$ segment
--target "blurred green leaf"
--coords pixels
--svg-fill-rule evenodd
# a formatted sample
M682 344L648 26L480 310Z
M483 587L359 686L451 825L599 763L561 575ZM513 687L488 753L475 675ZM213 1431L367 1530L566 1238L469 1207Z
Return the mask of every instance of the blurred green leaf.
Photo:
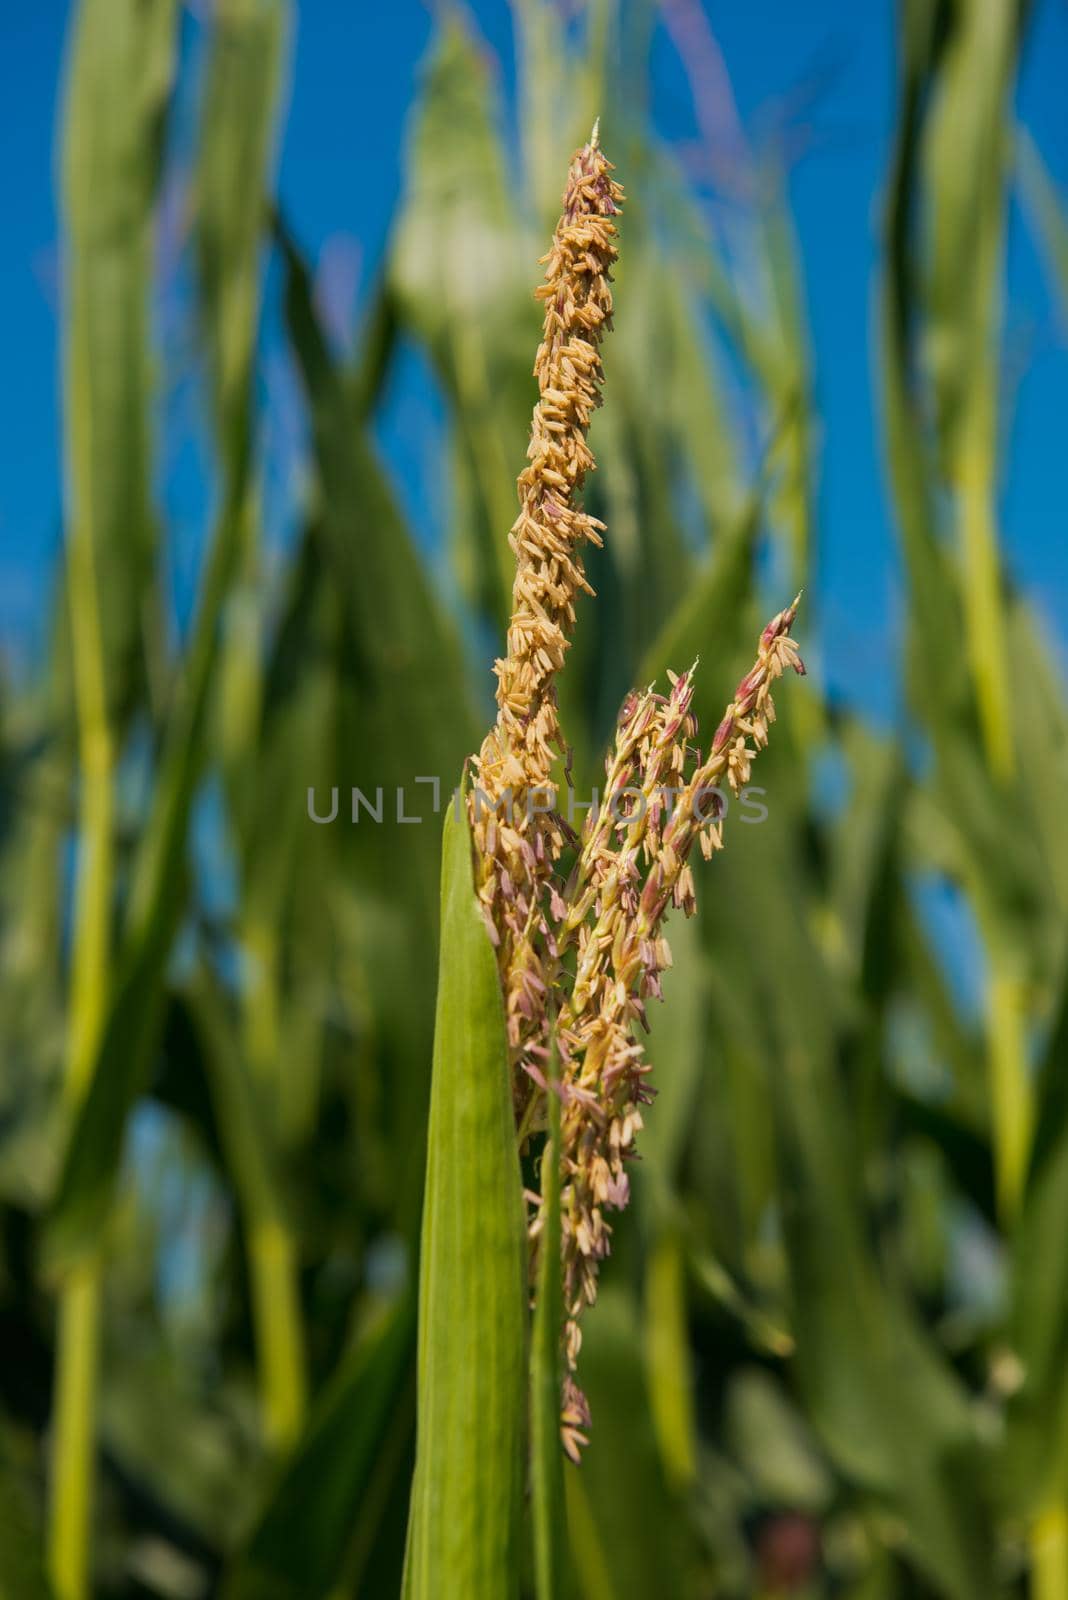
M654 1431L642 1353L641 1325L637 1307L619 1280L618 1261L612 1281L606 1280L595 1304L584 1316L581 1379L592 1413L591 1437L580 1468L565 1467L570 1533L574 1562L582 1593L603 1593L617 1600L642 1600L652 1594L684 1595L695 1543L683 1510L667 1483ZM591 1584L591 1568L599 1574Z
M513 182L507 168L488 68L458 11L448 14L430 51L409 150L404 201L395 226L390 252L390 285L406 323L425 341L450 398L474 498L475 526L456 528L458 561L470 599L506 619L515 563L506 536L516 516L515 478L522 463L526 429L535 392L530 373L538 320L532 295L539 249L525 261L517 221Z
M735 984L749 992L747 1028L763 1045L777 1136L782 1215L789 1262L797 1382L815 1427L838 1468L902 1516L913 1555L946 1594L963 1599L989 1592L990 1557L980 1497L983 1466L979 1438L965 1392L899 1292L884 1278L867 1238L862 1173L838 1075L838 1031L828 974L808 936L796 845L773 805L755 846L735 834L717 869L740 873L746 889L732 900L729 936L740 947L732 964Z
M221 1591L227 1600L317 1600L332 1593L344 1574L346 1555L361 1532L361 1514L372 1499L378 1474L384 1473L387 1436L408 1432L411 1397L406 1395L415 1331L415 1296L409 1295L380 1315L373 1328L365 1332L319 1399L306 1430L272 1488L239 1555L234 1560Z
M953 436L986 358L991 289L999 271L998 243L1008 149L1005 110L1026 6L1022 0L962 0L944 13L949 26L939 44L938 68L926 121L923 156L924 210L930 237L928 284L928 355L946 437ZM925 20L912 25L921 33L931 25Z
M355 770L371 798L380 786L387 798L384 830L376 837L349 830L373 886L394 895L398 868L418 901L431 899L427 869L437 852L432 827L404 833L395 824L397 784L406 786L412 811L421 810L414 785L420 774L437 778L444 797L451 776L474 745L475 727L456 629L431 583L396 508L390 489L365 437L351 392L331 359L315 312L308 274L289 235L278 230L286 268L286 316L310 406L322 495L323 556L330 564L342 608L347 671L352 674L353 712L361 748L373 754L375 765ZM436 909L427 920L436 927Z
M687 1315L686 1256L678 1229L661 1227L647 1248L644 1308L646 1367L651 1415L667 1479L678 1490L691 1484L697 1474L697 1427L694 1400L694 1385Z
M675 1192L694 1114L707 1042L707 986L698 927L694 919L675 915L666 928L672 957L671 966L664 979L664 1003L649 1007L649 1058L655 1068L655 1115L650 1115L642 1140L642 1162L637 1181L640 1197L664 1204Z
M309 276L292 240L279 224L278 237L286 267L286 316L311 413L320 495L316 552L337 605L338 653L335 718L330 756L339 797L339 859L351 891L352 931L374 1006L384 1092L390 1097L396 1190L405 1232L417 1228L426 1118L438 908L434 887L439 845L432 813L447 805L451 778L476 743L476 728L457 630L418 555L365 433L361 397L332 360L313 303ZM352 789L361 790L382 820L355 822L351 810Z
M39 1531L35 1526L24 1484L19 1479L10 1460L6 1439L0 1436L0 1593L15 1600L49 1600L53 1593L45 1574L43 1552Z
M829 1470L803 1420L773 1376L755 1367L741 1369L731 1381L727 1404L727 1426L731 1442L743 1466L751 1474L762 1498L771 1504L797 1508L816 1514L827 1509L833 1495L833 1483Z
M1068 838L1061 823L1063 797L1068 787L1068 717L1063 680L1052 649L1033 607L1019 594L1010 599L1007 618L1014 709L1019 749L1026 753L1026 778L1019 801L1017 831L1035 833L1041 855L1043 876L1057 906L1055 941L1059 939L1068 902ZM1059 943L1054 946L1054 961L1061 961Z
M640 1178L636 1186L639 1203L646 1209L644 1320L646 1373L653 1424L668 1480L678 1488L691 1482L697 1470L697 1432L688 1323L687 1251L679 1218L677 1192L682 1158L695 1110L706 1033L707 999L698 932L695 920L677 916L669 925L672 966L666 977L666 1003L651 1008L649 1058L655 1068L656 1102L643 1133Z
M66 1262L93 1249L110 1205L117 1177L127 1114L148 1075L161 1011L163 977L173 938L183 912L188 820L205 757L205 724L219 656L219 623L238 564L247 506L245 472L230 473L203 580L198 611L185 653L178 691L166 728L149 818L136 856L113 991L91 1072L90 1086L79 1109L66 1154L49 1230L52 1260ZM260 86L268 116L274 89L269 73ZM234 246L254 251L254 242L239 233ZM281 26L282 7L271 4L272 26ZM269 176L263 171L253 180L262 196ZM243 374L246 396L252 375L250 365ZM271 58L269 52L259 63L267 70ZM252 346L242 347L251 364Z
M253 6L242 0L222 0L215 12L198 139L195 209L200 294L198 305L207 343L218 439L226 474L232 478L246 475L251 438L248 380L254 357L259 309L259 255L266 217L273 157L274 112L278 97L288 21L285 0L261 0Z
M176 6L173 0L155 0L149 5L83 0L75 21L63 143L63 203L67 235L65 381L67 396L67 471L76 490L68 531L76 690L90 650L101 652L109 708L129 713L147 654L157 650L160 636L154 582L157 530L151 504L150 430L153 404L149 313L153 217L174 64ZM78 641L88 628L98 637Z
M1061 1244L1068 1207L1068 989L1066 979L1041 1065L1035 1139L1022 1211L1012 1242L1012 1347L1020 1363L1020 1386L1010 1405L1004 1483L1016 1511L1031 1514L1068 1496L1068 1267Z
M604 90L611 4L601 0L589 10L586 35L579 49L570 48L565 17L539 0L520 0L515 9L519 69L520 127L525 181L539 227L545 233L555 225L567 163L573 150L583 143L599 113L608 117L616 108ZM610 129L604 129L610 149L616 148Z
M684 671L704 653L712 657L696 675L693 708L706 737L715 730L734 685L722 684L723 660L733 658L747 622L746 605L751 593L753 556L760 523L761 504L754 492L733 526L725 530L707 562L680 599L642 663L637 682L644 684L664 679L667 670Z
M283 1209L280 1176L276 1153L226 1003L217 980L206 969L196 972L188 985L186 1000L200 1042L204 1069L212 1099L215 1122L229 1172L248 1225L281 1225Z
M877 994L891 967L885 945L885 932L888 886L900 835L903 798L907 785L902 755L895 741L875 739L857 724L843 729L842 752L848 764L850 794L835 832L829 871L830 942L835 962L843 966L852 982L864 977L861 987L864 993Z

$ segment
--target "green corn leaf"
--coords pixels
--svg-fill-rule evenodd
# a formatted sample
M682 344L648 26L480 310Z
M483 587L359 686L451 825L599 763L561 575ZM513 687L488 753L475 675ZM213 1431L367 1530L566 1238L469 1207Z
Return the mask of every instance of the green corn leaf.
M11 1462L7 1439L0 1430L0 1594L7 1600L50 1600L53 1593L45 1574L43 1552L39 1531L35 1528L26 1487Z
M187 986L187 999L191 1020L197 1032L218 1135L227 1168L239 1197L246 1224L249 1228L282 1226L282 1192L277 1157L238 1037L217 980L207 969L200 969Z
M580 1469L565 1468L569 1531L580 1593L626 1600L647 1600L647 1596L686 1594L686 1574L694 1559L695 1536L680 1500L673 1492L662 1466L647 1387L639 1307L621 1284L617 1261L615 1274L606 1274L595 1305L583 1315L583 1340L579 1377L593 1416L590 1437Z
M445 823L442 874L442 924L449 932L442 945L435 1033L420 1276L417 1450L405 1567L404 1600L436 1600L445 1593L473 1600L502 1600L518 1594L520 1578L519 1523L523 1476L527 1365L526 1229L513 1117L502 999L496 961L473 890L470 839L465 807L459 820L450 806Z
M176 4L170 0L144 5L88 0L79 7L74 31L63 146L63 199L69 246L66 258L67 336L65 345L68 473L77 490L68 529L75 683L83 693L92 655L99 652L110 710L128 711L155 633L153 589L157 531L150 501L151 343L149 317L153 212L174 62Z
M162 973L176 916L163 908L143 940L129 951L113 981L103 1033L94 1055L93 1073L88 1090L78 1110L61 1169L59 1184L45 1232L45 1258L52 1272L64 1271L96 1248L112 1202L120 1168L127 1115L147 1075L162 1013Z
M1022 1384L1010 1407L1004 1483L1014 1510L1032 1513L1068 1494L1068 1267L1063 1249L1064 1219L1068 1211L1068 981L1064 982L1059 1008L1041 1066L1036 1136L1021 1215L1013 1240L1012 1261L1013 1348L1021 1364Z
M638 1186L641 1199L664 1203L677 1191L688 1134L696 1111L707 1044L707 982L697 920L676 915L669 921L667 932L673 961L664 981L665 1002L648 1006L649 1058L655 1068L656 1110L643 1131Z
M220 1552L230 1546L236 1528L245 1528L255 1503L256 1482L246 1441L235 1439L232 1417L224 1409L203 1404L197 1381L177 1352L156 1341L137 1341L134 1348L124 1348L119 1362L106 1362L101 1390L98 1435L104 1459L114 1468L118 1481L138 1485L138 1497L155 1508L150 1524L198 1565L217 1570ZM112 1268L112 1294L121 1294L122 1265ZM135 1220L125 1212L122 1222Z
M891 468L912 595L912 694L935 745L935 788L945 836L955 838L958 869L983 934L991 964L988 1003L989 1095L1000 1213L1011 1218L1019 1203L1034 1118L1025 1039L1028 988L1049 964L1048 883L1027 831L1002 826L1006 807L1031 807L1017 770L1024 752L1012 703L1008 611L996 523L999 391L998 355L1005 248L1006 111L1026 9L1015 0L968 1L946 14L942 31L931 8L909 3L904 9L903 104L888 216L889 262L884 295L886 406ZM950 512L960 561L952 568L940 534ZM954 651L945 642L959 630L966 648ZM933 412L933 430L922 420Z
M80 863L74 902L66 1083L68 1104L84 1115L110 999L116 771L124 729L158 660L153 644L162 637L156 585L156 530L150 502L151 461L150 300L152 236L164 129L175 57L176 7L168 0L149 5L87 1L74 13L63 147L63 204L68 247L65 278L66 592L69 605L70 681L78 730ZM86 1592L91 1564L92 1434L96 1402L100 1289L93 1265L65 1285L58 1306L53 1431L55 1463L49 1530L49 1571L64 1596Z
M563 176L571 153L586 139L596 117L603 113L607 121L617 107L616 97L605 93L608 6L601 0L591 10L589 29L582 49L569 48L566 17L538 0L520 0L515 8L520 104L519 124L525 184L542 232L553 227L558 213ZM616 149L614 129L605 129L605 146Z
M221 751L232 811L239 808L256 765L249 746L257 726L262 688L262 639L259 536L252 469L253 412L249 388L259 317L259 248L264 229L266 201L263 174L271 170L275 107L288 16L280 0L249 6L242 0L228 0L215 11L200 127L194 186L199 319L206 358L223 499L234 507L240 545L232 591L226 601L217 693Z
M205 329L218 439L228 474L241 473L250 440L251 414L248 402L248 377L254 353L259 312L259 250L264 228L267 199L264 178L273 168L274 117L288 18L285 0L224 0L216 9L200 129L196 189L196 239L200 293L198 305Z
M689 294L670 260L657 261L656 279L664 307L674 371L665 396L667 413L681 440L705 518L713 532L733 526L745 511L745 487L739 476L740 447L712 347L700 336L703 308L695 295Z
M868 1242L857 1142L836 1065L848 1016L835 1002L834 985L811 935L799 844L772 797L768 820L758 829L735 831L717 866L723 915L722 941L716 946L731 985L743 1001L747 1039L760 1050L774 1118L782 1214L789 1267L797 1380L809 1414L833 1461L863 1489L902 1518L912 1556L947 1596L960 1600L989 1593L990 1552L982 1508L982 1479L986 1466L965 1392L899 1292L887 1281Z
M307 789L323 797L337 777L330 748L337 707L338 608L328 565L322 561L322 528L312 525L305 530L291 567L282 613L263 670L258 720L252 731L246 726L222 737L231 757L231 791L242 877L242 911L245 927L282 928L288 894L313 870L331 843L330 834L308 824Z
M994 289L1000 273L1003 195L1008 149L1005 107L1016 59L1025 5L1019 0L964 0L952 10L952 25L940 48L923 148L924 207L931 232L928 277L929 341L928 356L940 406L940 420L948 440L963 421L987 360Z
M843 731L843 744L849 763L851 792L835 836L829 891L828 942L833 955L853 979L865 975L864 992L875 993L881 976L890 969L885 945L885 890L888 876L892 873L906 783L899 749L892 741L876 739L858 724L850 723Z
M766 424L772 436L769 451L769 519L781 538L790 582L797 587L807 579L813 552L814 448L812 385L805 327L799 251L784 198L785 179L769 162L757 178L760 201L752 228L753 270L762 289L755 307L750 306L751 295L739 294L740 336L763 394Z
M944 641L961 633L960 604L944 552L937 538L934 499L926 471L931 453L917 414L913 238L926 99L933 70L934 47L933 14L929 6L911 1L904 6L902 99L897 145L889 189L886 224L886 266L882 296L882 362L889 473L895 498L912 599L911 622L916 651L917 702L933 716L966 717L971 710L967 676L958 652L944 652Z
M799 1382L814 1421L833 1459L877 1499L901 1515L913 1557L945 1595L964 1600L990 1593L991 1550L979 1487L983 1469L977 1433L961 1389L907 1309L878 1277L859 1230L856 1202L840 1185L848 1136L819 1069L796 1052L789 1065L787 1093L779 1096L788 1205L787 1216Z
M385 822L374 837L350 828L351 842L371 885L387 899L397 899L397 870L411 888L413 906L431 899L436 843L432 827L394 827L395 785L407 785L410 809L428 812L429 790L421 806L412 785L418 774L437 777L443 790L475 741L475 724L456 627L433 586L398 511L388 483L364 434L355 400L331 357L315 309L308 272L291 237L279 222L276 232L286 266L286 309L288 325L308 399L323 500L320 554L330 565L342 610L346 664L355 685L353 734L360 749L374 751L374 766L354 767L352 755L339 773L371 792L381 784L387 801ZM426 919L432 928L437 922L435 906Z
M684 1489L693 1483L697 1474L697 1425L694 1401L694 1379L687 1315L688 1304L685 1249L679 1230L663 1225L647 1247L644 1309L646 1369L651 1417L666 1477L675 1488Z
M514 481L522 462L533 391L529 354L536 345L537 312L531 294L540 248L532 248L525 259L516 225L512 185L498 128L498 114L486 65L458 12L449 14L432 46L408 155L404 200L390 246L389 281L404 320L425 342L440 378L452 400L460 445L469 471L477 517L473 527L457 529L459 562L471 579L471 599L502 620L507 617L515 562L506 538L516 514Z
M410 1366L415 1344L415 1296L405 1296L361 1338L320 1397L305 1432L283 1468L223 1584L223 1600L323 1600L345 1576L350 1548L368 1532L363 1525L367 1511L373 1507L390 1454L390 1440L399 1434L406 1448L411 1424Z
M669 925L672 966L666 977L666 1003L650 1007L649 1059L655 1067L656 1103L642 1136L640 1179L637 1186L648 1230L645 1259L644 1325L647 1380L653 1424L667 1477L674 1486L685 1487L696 1474L696 1429L692 1365L688 1334L687 1254L685 1237L676 1212L681 1162L697 1102L706 1036L707 992L697 922L678 916Z
M1068 909L1068 836L1063 826L1063 797L1068 788L1068 703L1052 646L1033 607L1021 595L1011 597L1007 617L1014 710L1019 748L1026 752L1026 780L1020 798L1034 818L1033 827L1023 827L1024 809L1021 803L1019 831L1033 832L1041 852L1041 875L1046 882L1057 907L1054 919L1059 933ZM1058 940L1054 959L1062 957Z
M610 528L605 551L592 553L588 564L598 593L587 614L590 622L579 632L577 650L597 660L603 721L610 727L622 696L631 685L635 668L676 603L680 574L686 574L693 565L673 502L674 486L666 458L671 454L668 430L657 436L646 421L643 388L649 364L636 354L630 336L632 321L642 323L641 277L636 276L620 288L617 295L631 316L620 316L605 355L614 379L605 405L594 420L589 437L600 467L587 495L589 506ZM576 683L571 683L572 702L566 706L569 726L586 709ZM626 382L627 369L642 375L638 381Z
M936 410L936 437L952 502L959 557L965 652L973 685L985 762L993 775L1008 780L1014 768L1014 729L1010 706L1002 572L997 527L999 377L998 362L1006 224L1007 108L1025 7L1017 0L967 0L953 11L953 24L941 47L924 133L924 184L918 193L929 225L929 247L925 252L929 288L923 332Z
M773 1504L795 1506L818 1514L829 1506L835 1489L831 1475L804 1418L795 1408L780 1382L771 1374L757 1367L744 1367L733 1377L727 1399L726 1427L739 1460L758 1485L763 1498Z
M548 1096L549 1133L542 1154L542 1227L539 1243L538 1274L531 1349L531 1469L535 1567L537 1600L558 1600L565 1593L564 1566L566 1552L563 1459L560 1437L560 1415L562 1376L561 1341L564 1318L561 1260L560 1100L552 1090ZM551 1078L557 1077L557 1056L552 1051Z
M417 1233L428 1091L437 931L438 836L428 779L440 784L439 808L447 803L450 778L476 744L477 730L457 629L420 557L366 434L361 399L332 359L315 308L309 275L292 239L279 222L276 233L286 266L286 318L310 410L321 500L316 526L316 554L336 604L337 700L329 752L341 807L337 838L351 895L353 944L374 1003L377 1045L392 1102L395 1191L404 1233ZM373 803L381 790L382 822L351 825L351 790L362 790ZM398 821L398 790L405 796L406 816L423 818L418 826Z
M747 624L746 603L751 595L753 556L760 525L761 499L754 491L737 520L723 535L703 569L699 572L643 660L637 681L643 684L664 679L668 669L684 671L704 652L715 652L716 671L697 671L693 708L703 731L709 735L718 723L726 699L734 687L717 680L716 673L722 673L721 661L732 659Z

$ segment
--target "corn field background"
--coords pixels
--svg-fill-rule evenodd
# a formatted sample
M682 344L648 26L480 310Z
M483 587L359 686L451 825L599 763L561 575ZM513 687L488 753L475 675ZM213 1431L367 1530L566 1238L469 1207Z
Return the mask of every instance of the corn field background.
M714 6L694 0L513 0L507 63L484 37L484 7L437 7L407 118L393 215L347 331L277 183L298 44L326 12L273 0L80 0L71 7L56 127L62 484L41 482L41 504L62 506L61 552L0 688L0 1599L331 1600L400 1594L415 1456L419 1252L439 959L467 936L438 917L442 822L420 777L438 777L444 803L488 725L515 564L507 540L530 425L539 275L571 155L595 121L627 193L587 507L607 525L560 688L576 792L590 794L624 693L701 657L694 708L711 731L766 619L803 588L799 633L810 676L782 691L760 827L726 820L726 850L700 869L699 915L669 923L674 963L650 1016L657 1094L583 1342L591 1440L546 1523L525 1509L507 1592L547 1600L1068 1597L1068 702L1064 666L1064 462L1055 449L1040 460L1049 566L1010 564L1001 526L1031 367L1055 373L1068 418L1068 145L1047 151L1019 113L1018 79L1059 0L899 0L884 67L894 122L868 224L876 240L867 331L877 467L837 539L866 539L874 503L896 538L892 587L852 613L825 573L823 354L808 320L810 239L793 215L797 173L817 159L821 35L813 22L813 83L766 82L763 113L736 117ZM453 1190L460 1285L481 1272L480 1151ZM667 58L693 137L668 139L655 126L656 62ZM1021 336L1011 264L1025 251L1046 320ZM381 150L329 151L329 171L357 191ZM382 824L348 817L352 789L385 794ZM437 1568L407 1595L467 1599ZM440 1347L462 1372L447 1284ZM500 1419L466 1416L473 1462ZM373 50L350 64L354 96L376 73Z

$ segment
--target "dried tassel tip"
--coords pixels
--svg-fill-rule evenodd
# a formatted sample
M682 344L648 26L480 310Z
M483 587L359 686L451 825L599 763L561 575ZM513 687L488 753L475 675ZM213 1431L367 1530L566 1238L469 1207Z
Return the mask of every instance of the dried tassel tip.
M496 663L498 715L475 761L475 786L471 799L472 828L479 860L478 892L486 915L498 930L498 952L514 1056L519 1067L529 1064L530 1047L544 1043L544 1017L529 1007L527 978L540 973L552 935L547 913L553 868L566 842L565 830L539 795L549 788L554 762L566 752L558 717L555 677L563 665L575 619L575 600L580 589L591 593L580 558L585 542L600 543L601 524L582 510L578 499L586 475L595 465L586 437L591 412L600 404L602 375L598 345L611 324L610 270L616 258L616 219L624 197L599 146L596 127L590 141L571 161L560 219L547 257L545 283L535 292L545 305L543 332L534 367L540 393L533 414L527 464L518 479L520 511L509 538L517 559L506 655ZM532 1088L522 1071L515 1072L517 1115L521 1113ZM518 912L506 886L523 884L525 912ZM500 826L500 809L510 807L511 827ZM533 863L524 858L533 846Z

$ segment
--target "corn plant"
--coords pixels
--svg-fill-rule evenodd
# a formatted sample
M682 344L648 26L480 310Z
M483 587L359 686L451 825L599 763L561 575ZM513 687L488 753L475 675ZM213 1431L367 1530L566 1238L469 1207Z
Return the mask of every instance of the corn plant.
M611 1229L605 1214L628 1203L628 1161L651 1094L635 1030L672 959L661 925L668 907L696 910L689 852L699 838L706 856L723 843L721 782L739 794L774 715L769 686L788 663L804 671L789 634L797 603L766 625L757 658L718 725L705 761L692 748L692 672L672 676L667 697L648 689L625 698L607 763L604 808L591 810L580 839L558 812L553 766L567 756L556 691L585 579L581 549L605 530L576 501L593 459L585 435L603 383L598 345L612 322L610 278L622 192L600 147L596 129L573 159L542 289L546 320L535 366L540 390L510 543L517 560L506 656L496 663L498 716L476 759L468 809L475 870L466 825L446 834L442 923L446 939L439 983L420 1281L418 1440L404 1589L412 1597L447 1591L487 1597L519 1592L522 1567L519 1534L525 1430L525 1280L532 1275L566 1315L556 1330L543 1306L539 1357L551 1373L556 1339L564 1351L560 1430L563 1448L577 1464L591 1416L577 1378L582 1312L597 1298L598 1264L608 1252ZM562 1260L525 1270L520 1158L549 1123L546 1101L558 1097L561 1103L528 1230L535 1243L548 1236ZM545 1503L537 1510L539 1587L544 1595L560 1592L557 1517ZM538 1430L537 1490L556 1506L551 1432ZM570 839L575 849L570 870L561 862ZM562 1293L551 1284L562 1265Z
M805 252L779 145L742 125L716 67L715 11L684 0L515 4L516 74L494 72L473 11L437 16L408 121L395 214L350 344L325 319L317 266L277 191L294 23L284 0L82 0L72 11L61 111L63 541L44 657L0 690L0 1334L0 1593L306 1600L398 1594L889 1600L1068 1595L1065 1474L1068 1140L1065 1098L1068 714L1056 643L1043 635L1031 575L1009 569L998 521L1014 442L1003 348L1014 330L1011 230L1031 228L1063 314L1066 202L1015 96L1034 9L1009 0L900 0L895 140L885 182L872 374L898 540L905 618L895 714L872 723L862 691L829 693L821 666L836 618L820 559L821 350L807 326ZM434 394L441 417L421 491L396 477L397 393ZM654 132L651 61L671 53L694 102L695 142L678 150ZM802 590L809 678L771 698ZM930 910L936 891L973 942L963 955ZM552 235L538 310L530 269ZM354 790L382 815L351 821Z

